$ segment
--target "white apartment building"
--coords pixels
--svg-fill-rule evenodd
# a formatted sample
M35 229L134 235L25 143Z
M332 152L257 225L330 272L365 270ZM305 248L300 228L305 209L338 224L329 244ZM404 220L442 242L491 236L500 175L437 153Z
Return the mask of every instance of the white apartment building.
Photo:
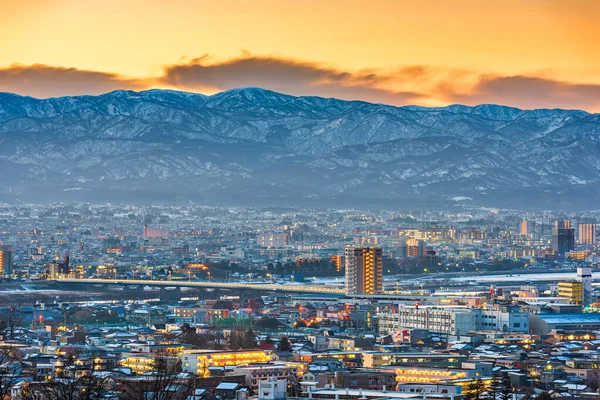
M257 245L264 248L282 248L288 244L288 238L287 234L283 233L263 233L257 235Z
M529 329L528 314L516 309L502 308L483 309L479 308L453 307L404 306L399 308L398 312L378 314L379 318L379 335L395 334L404 329L426 329L432 332L455 336L459 336L473 330L485 330L528 333Z

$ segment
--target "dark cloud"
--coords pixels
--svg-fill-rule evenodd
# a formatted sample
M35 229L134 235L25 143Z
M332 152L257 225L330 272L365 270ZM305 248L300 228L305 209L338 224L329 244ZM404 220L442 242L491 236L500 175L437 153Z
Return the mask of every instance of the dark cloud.
M600 110L600 85L571 83L544 78L527 76L482 76L474 87L467 93L455 93L447 86L441 89L442 95L445 91L451 101L468 104L492 103L509 105L528 109L535 108L555 108L580 109L596 111Z
M42 98L70 95L77 95L88 94L92 95L105 93L117 89L126 89L139 90L147 87L144 82L124 78L116 74L93 71L81 70L75 68L55 67L41 64L27 65L16 64L6 68L0 69L0 91L17 93Z
M380 88L395 78L389 75L381 74L371 70L354 73L333 69L319 64L275 57L259 57L246 54L242 57L220 62L211 62L211 58L206 55L184 63L165 67L161 82L167 85L188 89L205 90L225 90L242 87L259 87L295 95L311 95L396 104L405 104L418 99L420 94L410 91L397 91Z
M182 58L179 64L165 66L162 77L154 78L128 79L117 74L43 65L14 65L0 70L0 90L39 97L85 94L99 94L118 89L142 90L153 87L172 87L190 91L211 92L243 87L260 87L294 95L308 95L400 105L410 104L457 103L472 105L484 103L504 104L524 108L567 108L600 111L600 85L571 83L529 75L506 76L478 75L472 71L417 65L385 70L372 69L353 72L344 71L321 64L271 56L256 56L244 51L240 57L216 62L209 54L193 59Z

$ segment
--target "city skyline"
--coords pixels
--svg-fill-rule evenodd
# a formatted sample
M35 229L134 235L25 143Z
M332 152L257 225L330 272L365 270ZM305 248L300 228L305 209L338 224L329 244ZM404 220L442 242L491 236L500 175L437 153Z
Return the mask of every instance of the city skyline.
M482 3L463 0L456 3L400 1L369 4L361 1L320 3L318 13L307 3L261 1L257 3L220 2L216 3L179 1L174 5L154 1L121 3L60 1L36 3L35 9L19 3L0 3L0 33L9 39L0 44L0 90L39 97L103 93L117 89L169 88L210 94L237 87L261 87L295 95L313 95L400 105L411 104L437 106L458 103L466 104L495 103L525 108L573 108L599 112L600 70L596 66L600 60L593 38L600 32L593 22L600 13L600 4L590 1L524 2Z

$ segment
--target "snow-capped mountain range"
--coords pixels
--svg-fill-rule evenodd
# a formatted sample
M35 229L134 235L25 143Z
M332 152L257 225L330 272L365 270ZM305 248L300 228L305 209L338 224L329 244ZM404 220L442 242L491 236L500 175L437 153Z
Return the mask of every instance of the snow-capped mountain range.
M476 204L528 208L594 208L600 189L600 115L580 111L538 109L529 111L497 105L464 106L458 105L436 108L412 106L401 107L314 97L296 97L256 88L235 89L210 96L165 90L117 91L102 95L38 99L0 92L0 199L42 200L161 201L248 205L377 206L417 208L473 199Z

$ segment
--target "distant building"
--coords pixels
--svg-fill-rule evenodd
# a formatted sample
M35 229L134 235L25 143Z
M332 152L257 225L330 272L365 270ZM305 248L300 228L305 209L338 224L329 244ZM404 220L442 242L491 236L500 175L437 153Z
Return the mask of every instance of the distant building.
M588 223L579 224L579 230L578 235L579 243L584 244L596 244L596 231L597 227L596 224Z
M257 245L264 248L282 248L288 244L288 237L286 233L265 233L257 235Z
M350 247L345 249L345 268L346 292L349 294L382 294L383 287L382 249L379 247L364 247Z
M345 256L343 255L332 255L330 259L332 263L334 263L336 267L336 272L341 272L342 270L345 266Z
M554 229L552 231L552 246L554 251L556 251L559 256L564 256L568 252L574 249L575 244L575 240L574 229L570 227L570 221L556 221Z
M12 273L12 253L10 250L0 249L0 276L10 276Z
M571 251L567 253L566 252L566 256L571 259L581 261L586 259L590 254L588 251Z
M147 226L149 225L144 225L143 236L145 238L157 238L169 236L169 232L166 230L159 228L154 228Z
M520 224L520 235L526 236L530 234L530 230L529 221L525 220L522 220Z
M48 277L51 279L55 279L60 276L67 276L71 275L72 270L70 264L69 256L68 253L62 261L58 260L52 261L48 266Z

